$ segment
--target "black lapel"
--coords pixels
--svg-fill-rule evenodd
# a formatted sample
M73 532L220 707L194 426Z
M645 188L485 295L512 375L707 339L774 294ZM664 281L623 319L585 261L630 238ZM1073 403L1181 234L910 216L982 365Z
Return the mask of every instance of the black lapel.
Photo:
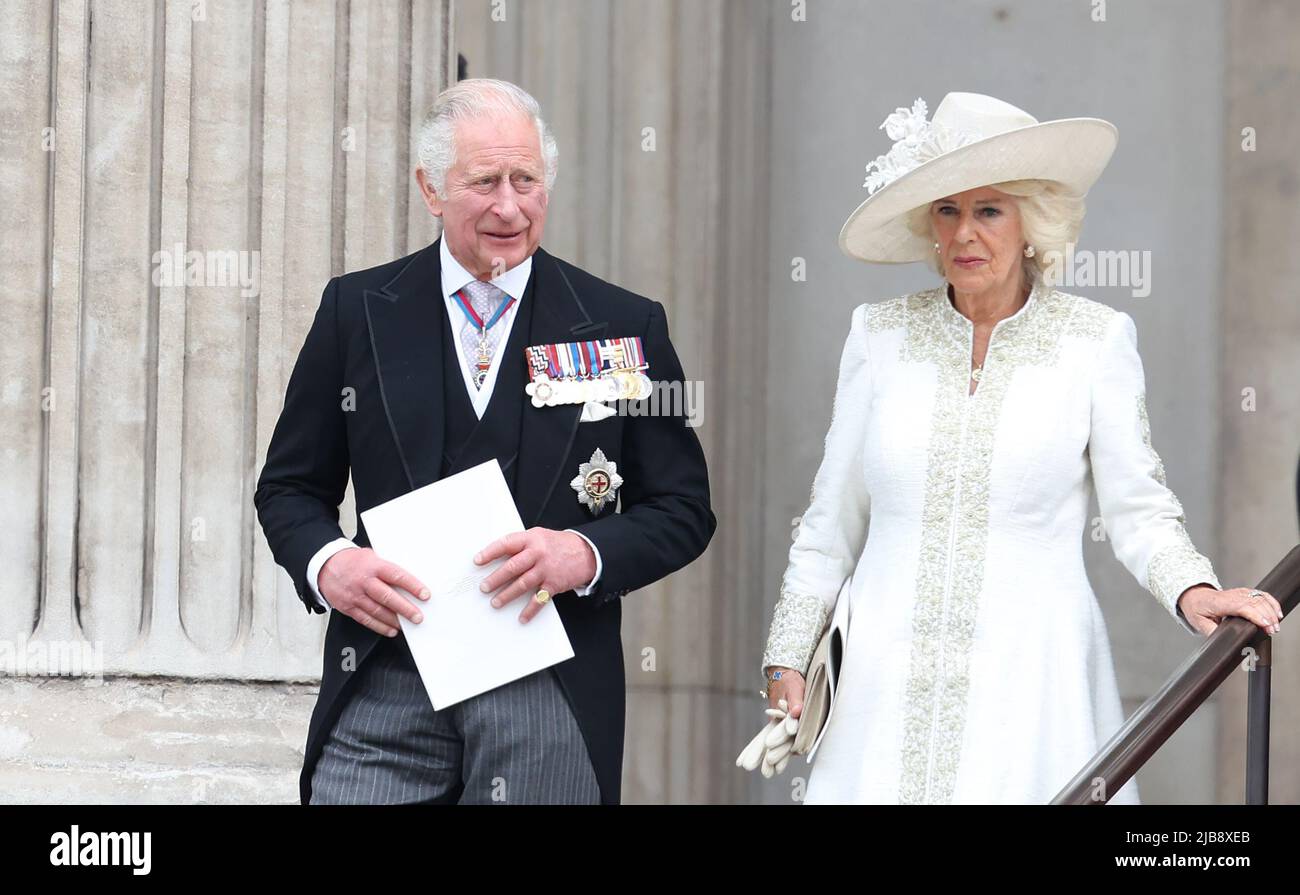
M408 487L413 490L439 479L444 437L442 370L443 337L441 329L444 310L441 295L440 260L440 239L415 254L396 276L379 290L365 291L366 315L385 413L397 445Z
M525 528L536 525L561 475L579 424L582 405L573 404L536 408L521 393L520 400L525 401L521 426L517 489L518 501ZM540 248L533 255L534 305L528 345L550 344L602 338L607 328L606 322L593 322L567 276L553 257Z

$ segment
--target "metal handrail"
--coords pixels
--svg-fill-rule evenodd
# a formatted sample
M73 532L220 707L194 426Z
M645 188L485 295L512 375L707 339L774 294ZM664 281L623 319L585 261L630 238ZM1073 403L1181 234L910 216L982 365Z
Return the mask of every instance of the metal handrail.
M1246 801L1254 805L1267 803L1268 713L1272 638L1254 623L1236 616L1225 620L1173 674L1159 691L1154 693L1053 800L1051 804L1105 804L1216 690L1235 668L1243 665L1250 673L1248 705L1247 782ZM1257 588L1273 595L1280 602L1285 618L1300 600L1300 545L1295 546L1260 582Z

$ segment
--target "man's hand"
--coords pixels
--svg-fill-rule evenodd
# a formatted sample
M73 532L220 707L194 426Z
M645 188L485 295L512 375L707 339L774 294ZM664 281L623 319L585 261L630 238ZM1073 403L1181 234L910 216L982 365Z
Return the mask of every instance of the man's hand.
M492 605L499 608L526 594L542 588L554 595L587 585L595 575L596 565L594 553L586 541L575 533L534 527L523 532L508 535L490 544L474 557L475 564L483 565L505 555L510 558L484 580L480 587L481 592L490 593L500 590L493 598ZM530 599L520 615L520 621L526 623L544 607L534 599Z
M423 621L423 614L416 605L393 590L393 586L402 587L422 600L429 600L430 592L418 579L395 564L382 559L370 548L348 548L332 555L322 567L318 579L318 590L330 605L370 629L389 637L395 637L399 629L398 613L417 624Z

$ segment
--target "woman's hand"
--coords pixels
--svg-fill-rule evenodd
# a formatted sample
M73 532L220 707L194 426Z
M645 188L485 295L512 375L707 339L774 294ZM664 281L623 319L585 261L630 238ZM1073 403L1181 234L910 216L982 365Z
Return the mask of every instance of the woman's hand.
M788 668L774 666L767 669L769 681L767 689L770 708L777 708L780 701L784 700L789 707L788 714L797 720L801 715L805 691L805 681L803 675L798 672ZM771 680L772 672L781 672L780 680Z
M773 666L765 669L769 682L767 689L770 707L765 711L769 721L750 742L736 759L736 765L750 771L761 768L762 775L769 779L783 772L792 754L793 742L798 729L798 718L801 713L804 691L804 680L801 674L788 668ZM776 680L772 680L772 674L779 671L782 675Z
M1259 591L1260 596L1252 597L1256 590L1249 588L1238 588L1219 590L1209 585L1201 584L1186 589L1180 596L1177 604L1190 625L1207 636L1213 632L1224 617L1239 616L1254 623L1270 634L1278 633L1283 612L1277 600L1267 592Z
M750 742L736 759L736 765L750 772L761 767L762 776L769 779L783 772L793 752L793 742L798 729L798 721L787 713L787 703L781 699L777 706L764 710L769 721Z

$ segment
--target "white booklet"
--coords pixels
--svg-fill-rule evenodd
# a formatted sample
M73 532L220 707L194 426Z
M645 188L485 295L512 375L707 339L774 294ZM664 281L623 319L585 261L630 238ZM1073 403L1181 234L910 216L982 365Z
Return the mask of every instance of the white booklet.
M474 565L473 556L499 537L524 529L498 461L494 459L360 513L375 553L412 573L431 590L430 600L422 601L398 587L395 591L412 599L425 616L419 625L399 616L401 627L435 711L571 658L574 652L556 607L550 602L526 625L517 618L534 595L532 591L498 609L491 606L492 595L481 592L478 587L505 559L482 566Z

